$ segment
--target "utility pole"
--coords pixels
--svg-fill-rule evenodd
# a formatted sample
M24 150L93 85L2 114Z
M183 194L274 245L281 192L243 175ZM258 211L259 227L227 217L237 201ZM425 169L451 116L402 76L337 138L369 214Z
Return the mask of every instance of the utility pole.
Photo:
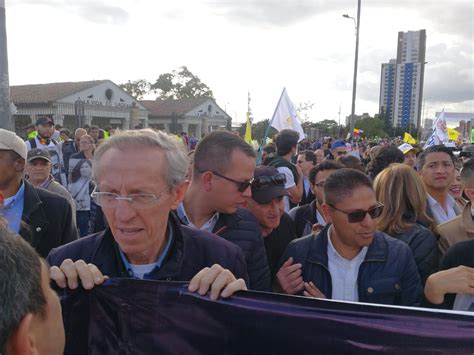
M10 92L8 68L7 43L6 30L5 1L6 0L0 0L0 127L8 130L12 130L12 123L10 111Z

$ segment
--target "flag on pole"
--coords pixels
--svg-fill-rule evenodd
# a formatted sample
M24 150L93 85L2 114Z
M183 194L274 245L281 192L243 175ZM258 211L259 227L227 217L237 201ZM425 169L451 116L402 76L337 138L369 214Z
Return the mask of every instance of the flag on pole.
M449 128L447 128L448 134L448 136L449 140L456 141L459 139L460 134L457 130Z
M284 88L271 121L271 126L280 131L284 129L291 129L297 131L299 134L299 142L305 138L305 135L302 127L296 110L287 93L286 88Z
M439 115L435 121L433 125L433 128L431 136L429 138L423 148L424 149L428 148L429 146L442 144L448 141L448 136L446 120L444 116L444 108L443 110Z
M360 136L360 134L364 133L364 131L360 129L356 128L355 127L353 132L354 136Z
M406 143L412 144L416 144L416 139L407 132L404 133L404 137L403 141Z
M250 114L251 113L247 112L247 117L245 134L244 139L247 144L252 145L252 140L251 127L250 118Z

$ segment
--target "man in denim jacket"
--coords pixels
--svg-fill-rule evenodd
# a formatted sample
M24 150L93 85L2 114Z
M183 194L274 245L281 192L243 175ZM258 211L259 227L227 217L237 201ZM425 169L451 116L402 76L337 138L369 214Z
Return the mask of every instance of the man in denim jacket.
M412 253L406 244L376 230L376 220L382 212L383 205L377 202L369 177L360 172L352 169L340 169L332 174L325 182L323 212L328 224L319 234L297 239L290 243L280 262L281 267L277 274L277 291L289 294L301 294L308 297L328 298L347 301L377 303L395 305L413 306L419 302L421 291L420 279Z

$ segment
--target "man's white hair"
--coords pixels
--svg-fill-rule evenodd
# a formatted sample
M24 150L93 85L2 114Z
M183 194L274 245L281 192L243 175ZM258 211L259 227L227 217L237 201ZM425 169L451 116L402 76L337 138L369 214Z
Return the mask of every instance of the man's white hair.
M184 144L180 143L177 139L163 132L150 129L140 129L142 130L119 131L99 145L94 154L93 169L93 174L94 180L98 181L100 170L100 161L103 155L109 150L113 148L124 152L133 149L144 149L151 148L163 151L167 160L166 169L163 173L168 186L172 189L176 188L180 184L184 181L188 167L188 158L184 148Z

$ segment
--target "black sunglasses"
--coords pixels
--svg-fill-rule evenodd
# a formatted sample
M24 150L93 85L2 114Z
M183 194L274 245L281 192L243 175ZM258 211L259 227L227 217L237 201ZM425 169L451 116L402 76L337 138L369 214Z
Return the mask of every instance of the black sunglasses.
M286 181L286 177L284 173L279 173L279 174L272 176L261 176L254 179L252 183L252 189L258 189L267 188L276 185L285 185Z
M227 177L217 172L210 170L208 171L212 172L215 175L228 181L232 182L237 185L237 190L240 192L245 192L251 185L254 180L254 179L249 180L241 182ZM202 173L204 172L199 172Z
M360 222L364 220L367 213L369 214L372 219L378 218L382 213L383 211L384 206L382 203L378 203L375 207L372 208L367 211L361 211L347 212L339 209L329 204L328 205L332 208L347 215L348 217L348 222L351 223L356 223Z

